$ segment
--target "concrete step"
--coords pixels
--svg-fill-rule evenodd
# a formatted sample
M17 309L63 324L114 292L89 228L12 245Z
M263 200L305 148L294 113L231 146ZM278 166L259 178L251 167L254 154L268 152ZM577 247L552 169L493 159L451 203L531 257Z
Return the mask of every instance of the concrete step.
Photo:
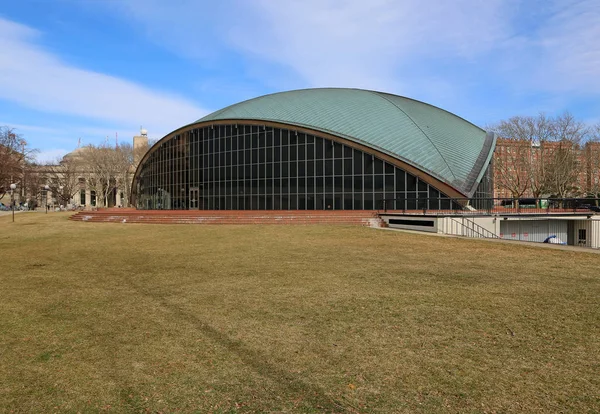
M379 227L384 223L379 218L377 212L369 211L318 211L310 210L288 211L221 211L141 211L133 209L107 209L95 211L87 211L79 212L69 218L74 221L97 222L163 224L340 224L363 225Z

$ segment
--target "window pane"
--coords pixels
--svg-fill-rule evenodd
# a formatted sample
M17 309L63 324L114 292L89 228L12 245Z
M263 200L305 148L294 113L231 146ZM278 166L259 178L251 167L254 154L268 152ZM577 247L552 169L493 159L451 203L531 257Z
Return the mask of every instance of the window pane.
M392 175L386 175L385 178L385 187L384 187L386 192L393 192L394 190L394 176Z
M306 146L304 145L299 145L298 148L298 160L302 160L301 161L306 159Z
M354 174L362 174L363 170L362 165L362 152L355 150L354 149L353 156Z
M337 159L335 160L334 161L334 175L341 175L343 174L343 170L342 166L343 160L341 159Z
M315 159L322 159L324 158L323 145L323 140L320 138L315 138L315 150L316 154Z
M315 157L315 149L314 144L312 145L308 144L306 147L306 156L307 160L313 160Z
M362 197L362 193L354 193L353 199L354 201L354 209L357 210L362 210L363 208Z
M373 177L369 175L368 176L364 176L364 191L367 192L372 192L373 188Z
M396 191L405 191L405 172L399 169L396 169Z
M367 174L372 174L373 172L373 156L365 153L363 159L364 157L364 173Z
M307 161L306 164L306 176L314 176L315 174L315 162L313 161Z
M352 175L353 170L352 169L352 158L347 158L343 160L344 164L344 175Z
M406 191L408 191L412 192L416 191L416 181L417 183L416 177L408 173L406 175Z
M363 176L354 176L354 192L362 192L363 188Z
M339 143L335 142L333 143L334 153L334 158L342 158L343 150L343 145Z
M318 161L315 161L315 175L318 176L323 176L324 174L324 161L320 160L316 160Z
M298 176L301 177L305 177L306 175L306 161L299 161L298 164Z
M289 147L285 146L281 148L281 158L283 162L285 162L289 161Z
M334 192L340 194L338 193L343 193L343 177L334 177Z
M266 134L266 146L268 147L272 147L273 145L273 132L272 130L268 130Z
M316 189L315 187L316 193L323 193L324 191L324 178L322 177L317 177L315 181Z
M366 193L364 194L364 198L363 205L365 210L372 210L373 208L373 194L371 193Z
M305 193L306 191L306 179L304 178L298 178L298 193Z
M333 175L333 160L329 159L326 159L325 162L325 174L326 176L330 176Z
M314 193L315 189L314 180L314 178L310 178L306 179L306 192L309 193Z
M282 131L279 129L275 129L274 132L274 136L273 143L274 147L280 147L281 145L281 135Z
M384 185L384 176L382 175L376 175L375 178L374 187L375 191L383 191Z
M325 157L327 159L331 159L333 156L333 142L328 140L326 140L324 145Z
M383 161L380 159L376 158L374 161L375 169L375 174L383 174Z
M347 193L351 193L353 189L353 181L352 177L348 176L347 176L345 177L344 178L344 192Z

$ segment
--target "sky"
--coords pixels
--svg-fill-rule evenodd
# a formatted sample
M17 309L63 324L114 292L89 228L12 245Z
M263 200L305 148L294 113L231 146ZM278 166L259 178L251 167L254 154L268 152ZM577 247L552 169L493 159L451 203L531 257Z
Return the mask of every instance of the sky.
M558 114L568 111L589 125L600 122L600 0L120 0L21 0L0 2L0 125L15 128L38 152L38 162L53 161L80 145L127 142L143 127L154 140L213 111L253 97L287 90L322 87L341 87L371 89L414 98L442 108L483 127L517 115Z

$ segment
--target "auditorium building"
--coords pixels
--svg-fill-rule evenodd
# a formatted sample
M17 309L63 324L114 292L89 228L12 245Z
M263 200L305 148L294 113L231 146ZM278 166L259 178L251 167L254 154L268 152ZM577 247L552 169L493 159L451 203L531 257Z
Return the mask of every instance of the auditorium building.
M357 89L325 88L290 91L263 96L226 107L172 132L156 143L145 155L138 166L133 182L133 205L142 210L325 210L422 209L446 209L458 202L464 206L471 199L492 197L493 189L491 163L496 140L494 135L447 111L419 101L386 93Z

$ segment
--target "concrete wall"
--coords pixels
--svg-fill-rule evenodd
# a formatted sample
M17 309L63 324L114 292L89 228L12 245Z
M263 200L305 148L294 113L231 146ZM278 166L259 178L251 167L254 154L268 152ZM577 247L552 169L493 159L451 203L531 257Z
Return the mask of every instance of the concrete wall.
M545 239L552 235L556 235L562 242L577 246L593 248L600 248L600 216L558 217L484 217L461 216L445 217L409 215L396 215L380 214L381 219L391 228L395 228L462 236L475 238L490 237L497 237L508 240L536 242L542 243ZM582 234L579 230L585 229L585 240L578 238Z
M389 228L395 228L420 231L438 233L438 218L434 217L397 215L389 215L381 214L380 217L387 224Z
M494 217L455 216L457 217L443 217L439 218L439 223L438 227L440 233L447 234L478 238L481 237L492 237L498 234L499 228L498 220Z
M573 239L574 245L583 247L600 248L600 220L595 217L594 218L585 220L573 220ZM586 229L586 237L585 241L579 239L579 229Z
M568 239L568 220L562 220L546 218L534 219L516 219L510 218L506 220L499 218L500 226L500 230L499 237L508 240L514 240L536 242L543 242L548 236L555 235L562 241L567 243Z

